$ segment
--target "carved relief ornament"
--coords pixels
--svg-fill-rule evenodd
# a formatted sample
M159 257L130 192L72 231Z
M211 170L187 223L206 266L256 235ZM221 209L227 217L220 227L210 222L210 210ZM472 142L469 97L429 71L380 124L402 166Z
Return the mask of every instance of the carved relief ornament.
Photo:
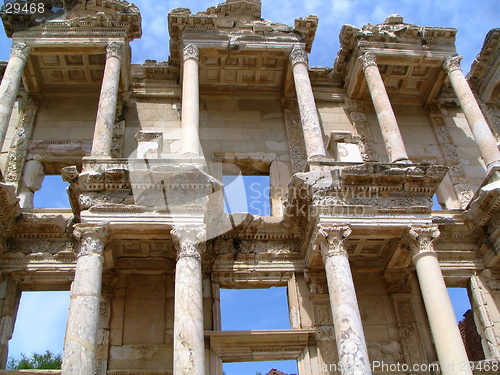
M347 226L324 225L320 224L317 229L313 246L315 251L320 250L323 259L336 255L348 255L345 246L345 239L351 234L352 230Z
M178 260L183 257L191 257L201 259L201 255L206 249L206 228L204 224L199 226L176 226L170 231L177 253L177 258Z
M371 66L373 66L377 67L376 58L374 54L367 52L365 53L359 57L360 62L361 61L363 69L364 70Z
M14 43L11 47L11 57L18 57L22 59L24 61L26 61L30 53L31 49L32 48L23 43Z
M194 59L199 60L199 50L195 45L191 44L190 44L183 48L183 60L185 61L189 59Z
M460 63L463 57L461 56L455 55L457 56L452 56L445 59L443 63L443 67L449 75L453 71L457 70L461 70Z
M108 58L113 57L120 59L121 59L123 54L124 48L123 49L124 43L122 42L112 42L107 45L106 52L106 59L110 59Z
M99 255L102 255L106 244L108 239L108 224L94 225L89 225L81 224L76 226L74 232L74 236L81 241L80 249L78 257L88 255L92 253Z
M299 63L303 63L308 64L308 59L304 47L299 46L295 45L290 53L289 57L292 67L296 64Z

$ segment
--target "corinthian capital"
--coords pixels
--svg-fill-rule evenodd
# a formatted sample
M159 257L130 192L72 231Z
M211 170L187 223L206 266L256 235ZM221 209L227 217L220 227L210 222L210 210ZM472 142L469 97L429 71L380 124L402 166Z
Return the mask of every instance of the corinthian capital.
M371 53L367 52L362 55L359 58L362 64L363 70L370 66L377 66L376 59L375 55Z
M187 226L176 226L170 231L177 253L177 259L184 257L193 257L201 260L201 254L206 250L206 225L192 226L185 225Z
M315 250L319 250L324 260L325 259L334 255L346 255L347 253L345 246L345 239L351 234L352 230L347 226L340 226L320 224L317 229L314 240L315 241L313 245Z
M443 63L443 67L449 75L453 71L457 70L461 70L460 63L463 57L461 56L455 55L457 56L452 56L445 59Z
M112 42L107 45L106 52L107 50L106 59L107 59L111 57L115 57L119 59L121 59L123 54L124 48L124 43L122 42Z
M295 44L292 50L289 55L289 57L292 67L296 64L299 63L303 63L307 64L308 62L307 54L306 53L304 47Z
M199 50L195 45L191 44L188 44L183 50L183 60L185 61L188 59L194 59L199 60Z
M31 49L32 48L23 43L14 43L11 47L11 57L15 56L20 58L24 61L26 61L30 53Z
M439 237L440 233L438 227L435 225L430 225L428 226L409 226L407 234L408 242L412 251L413 257L419 256L425 254L430 254L434 255L436 254L434 250L433 242Z
M76 238L80 240L80 250L78 256L84 256L93 253L98 255L102 255L106 244L108 239L108 223L98 225L84 224L78 224L76 225L73 233Z

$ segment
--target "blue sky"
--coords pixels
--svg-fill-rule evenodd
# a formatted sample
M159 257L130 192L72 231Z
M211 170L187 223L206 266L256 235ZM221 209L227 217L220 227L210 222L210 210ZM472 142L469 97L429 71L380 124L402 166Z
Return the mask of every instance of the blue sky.
M397 13L403 16L405 22L425 26L453 27L458 29L456 45L458 53L464 56L462 67L465 73L469 71L471 63L480 50L487 32L492 28L499 27L500 13L500 0L443 0L439 1L431 0L334 0L330 1L318 0L290 0L281 2L264 0L262 7L263 18L293 26L294 18L315 14L319 16L319 25L312 51L309 57L311 66L332 66L339 47L338 34L343 24L351 24L359 27L368 23L376 24L384 22L387 16ZM194 13L205 10L210 6L217 5L217 1L208 0L190 1L175 0L167 1L139 0L134 3L140 8L143 19L143 37L139 40L132 42L133 63L142 63L147 59L168 60L168 26L166 20L169 9L180 7L190 8ZM18 321L26 322L41 318L40 323L35 323L35 327L48 327L47 319L42 317L54 315L54 306L61 306L61 300L69 301L67 295L49 301L44 293L43 303L31 304L29 294L24 294L19 314ZM35 335L34 330L28 330L29 335L21 333L20 327L16 327L15 338L11 344L11 353L17 356L20 351L27 353L47 347L56 352L63 346L60 338L60 344L47 344L52 341L46 331ZM271 369L271 364L265 364L263 368L256 369L247 364L240 368L225 367L226 375L241 374L254 374L258 370L264 374ZM66 307L61 307L62 312L55 317L56 324L48 331L61 333L63 338ZM0 38L0 59L5 60L9 58L11 41L2 34ZM273 297L278 301L283 292L273 290L268 292L277 294ZM278 364L276 368L289 373L294 371ZM238 322L247 321L247 316L235 315ZM467 299L461 295L452 299L463 303ZM260 305L263 297L257 297L255 304ZM222 295L222 300L233 298ZM49 193L53 198L59 194ZM43 340L46 344L39 344L39 340ZM27 313L22 312L25 304ZM286 304L286 299L278 304Z

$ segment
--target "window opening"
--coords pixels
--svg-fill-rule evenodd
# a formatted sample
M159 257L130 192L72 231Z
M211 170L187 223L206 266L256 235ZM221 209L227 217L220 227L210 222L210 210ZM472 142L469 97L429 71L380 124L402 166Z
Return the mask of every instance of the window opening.
M33 207L38 208L71 208L70 206L68 194L66 189L69 185L69 183L62 180L61 175L47 175L43 180L41 188L34 195Z
M294 375L298 374L297 365L296 361L289 360L287 361L274 361L252 362L224 363L223 366L223 371L225 375L232 375L247 374L252 375L256 374L265 375L270 374L268 375L280 374L280 372L287 375ZM277 370L274 372L271 370Z
M289 313L288 308L287 291L287 287L272 287L268 289L221 289L220 293L221 309L221 322L222 330L256 330L279 329L290 329Z
M33 353L43 354L47 349L54 354L62 354L70 297L70 291L39 291L35 292L22 292L16 320L12 338L9 342L9 358L20 359L22 353L29 357Z
M477 361L485 359L485 357L481 341L481 337L478 332L477 327L475 323L474 316L468 294L466 288L448 288L448 292L452 303L462 338L468 357L470 361Z
M240 175L223 175L223 182L225 186L224 191L224 212L228 213L245 212L260 216L270 216L270 180L269 176L244 176Z

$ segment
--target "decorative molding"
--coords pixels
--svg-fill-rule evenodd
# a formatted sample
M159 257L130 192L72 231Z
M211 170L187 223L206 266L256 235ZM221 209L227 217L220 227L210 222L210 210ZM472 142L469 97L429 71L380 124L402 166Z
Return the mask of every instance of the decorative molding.
M449 75L450 74L456 70L460 70L461 72L460 61L464 58L461 56L456 55L446 58L443 63L443 67Z
M298 45L295 45L289 55L289 57L292 67L296 64L299 63L303 63L308 64L308 58L304 48Z
M122 42L112 42L107 45L106 50L106 59L110 59L108 58L113 57L120 59L122 58L124 50L124 43Z
M347 107L347 111L349 112L350 118L356 130L361 138L360 147L363 160L369 162L375 162L380 160L376 152L374 143L373 139L368 123L367 117L364 112L363 103L360 101L352 100L354 99L345 98L345 103Z
M206 236L206 225L200 225L198 226L176 226L169 232L171 233L173 242L177 251L177 258L178 260L183 257L193 257L201 260L201 255L206 251L206 244L205 240Z
M327 281L326 276L326 272L322 270L320 271L316 270L304 269L304 277L305 281L309 284L309 289L311 294L327 294L328 292Z
M192 44L190 44L183 48L183 61L185 61L189 59L194 59L199 60L199 48Z
M11 57L16 57L20 58L25 62L29 56L31 49L32 48L23 43L14 43L11 47Z
M319 224L314 238L313 249L316 251L320 250L323 259L336 255L343 255L347 256L347 251L345 245L345 240L353 231L347 226L340 226Z
M378 68L376 61L376 58L374 54L367 52L366 52L358 58L361 61L363 69L364 70L371 66L374 66Z

